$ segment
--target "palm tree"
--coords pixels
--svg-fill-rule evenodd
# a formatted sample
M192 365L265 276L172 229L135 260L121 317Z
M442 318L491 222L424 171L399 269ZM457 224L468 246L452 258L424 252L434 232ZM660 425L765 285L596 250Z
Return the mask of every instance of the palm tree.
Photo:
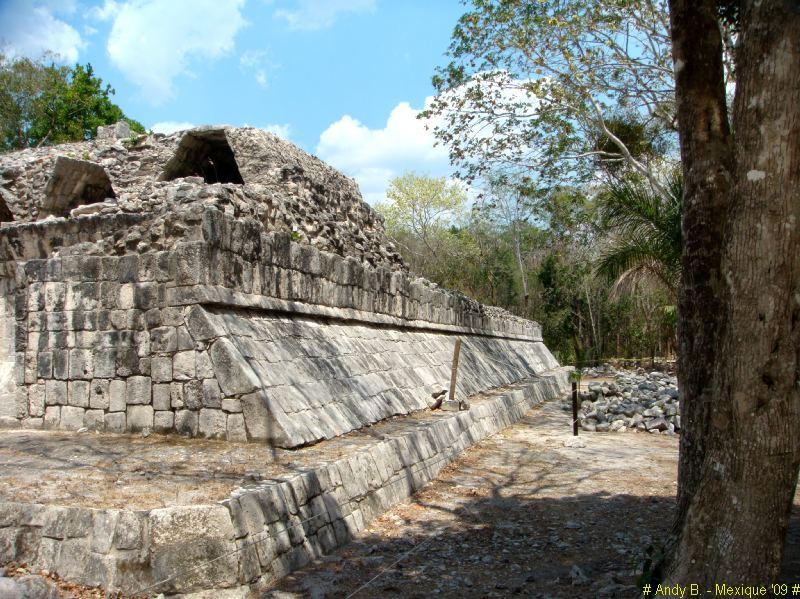
M644 280L657 281L667 288L672 297L676 297L681 268L682 233L681 224L683 182L680 173L676 171L666 182L667 196L658 195L647 182L639 180L624 180L610 183L597 200L597 205L601 229L609 234L609 239L596 264L596 272L614 282L615 291L634 287Z

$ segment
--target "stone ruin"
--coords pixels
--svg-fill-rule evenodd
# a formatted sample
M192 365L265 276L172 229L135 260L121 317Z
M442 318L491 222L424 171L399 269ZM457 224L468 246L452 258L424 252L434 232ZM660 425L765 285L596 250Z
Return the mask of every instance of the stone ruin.
M395 460L394 477L444 451L457 451L519 417L533 400L551 397L566 389L566 373L543 344L539 325L442 288L411 274L385 234L381 218L362 200L355 182L275 135L253 128L201 127L170 135L132 135L122 124L101 129L96 140L0 154L0 423L9 428L103 432L108 434L155 433L265 444L277 448L304 448L392 418L429 410L437 393L448 388L455 338L463 339L456 392L463 399L488 390L539 379L482 410L456 414L439 427L436 439L412 438L433 450ZM66 573L77 580L129 591L158 579L169 560L141 540L139 570L121 567L105 552L102 576L84 567ZM293 542L265 563L261 555L244 575L242 563L230 565L231 573L174 585L168 590L233 587L298 566ZM15 530L17 554L55 570L70 570L41 547L73 540L69 534L48 536L46 525L5 518L0 503L0 532ZM361 528L352 522L330 540L308 530L301 545L309 556L340 544ZM241 500L218 504L236 531L225 543L243 542ZM286 491L299 510L310 505L319 482L306 482L303 492ZM382 477L363 473L366 491L347 493L350 502L380 490ZM153 544L159 524L139 510L136 516ZM86 536L116 534L97 528L97 512L89 513ZM379 504L384 508L419 488L412 476L408 488ZM24 550L17 547L22 534L38 539ZM439 466L420 478L419 485L437 473ZM330 505L327 523L335 529ZM173 543L170 556L181 559ZM100 558L87 549L86 560Z

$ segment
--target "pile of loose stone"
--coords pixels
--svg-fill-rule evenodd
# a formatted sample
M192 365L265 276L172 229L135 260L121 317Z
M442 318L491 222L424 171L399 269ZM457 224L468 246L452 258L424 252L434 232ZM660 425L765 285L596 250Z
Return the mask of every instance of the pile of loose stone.
M589 378L588 391L581 391L579 395L580 407L578 415L581 427L584 431L613 432L622 432L629 429L672 435L680 431L679 396L676 376L656 371L649 373L640 368L635 371L620 371L606 365L598 368L587 368L582 371L584 379ZM613 376L614 382L590 381L594 377L604 377L609 378Z

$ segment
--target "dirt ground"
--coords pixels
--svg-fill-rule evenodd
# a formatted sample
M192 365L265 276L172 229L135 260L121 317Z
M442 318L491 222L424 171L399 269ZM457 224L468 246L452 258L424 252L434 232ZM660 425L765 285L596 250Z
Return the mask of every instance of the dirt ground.
M668 531L673 517L679 438L635 432L571 434L571 414L554 401L531 410L520 422L472 447L418 494L381 516L351 544L284 579L262 594L262 599L318 598L451 597L640 597L636 581L647 548L657 546ZM53 498L66 480L86 480L84 475L96 476L94 500L123 476L123 489L138 487L143 504L174 503L178 497L158 497L158 490L169 483L172 493L200 493L223 496L247 480L249 469L260 463L256 476L265 476L287 464L290 456L249 445L230 446L222 443L175 439L132 439L126 450L116 449L101 436L85 436L80 444L92 443L85 451L59 437L17 432L10 436L0 435L1 496L36 493L35 474L25 478L23 486L15 489L9 477L25 469L19 459L36 460L43 491ZM321 446L307 458L330 457L409 422L396 419ZM800 503L795 499L795 512L788 534L782 581L793 583L800 580ZM102 591L60 583L64 597L101 598ZM59 496L80 503L89 500L85 483L82 492L67 485ZM136 493L103 498L103 504L130 501ZM184 495L182 500L198 500L198 495ZM64 478L52 474L66 468ZM19 435L33 435L22 444ZM437 418L429 413L414 418Z
M146 509L180 505L204 504L226 499L234 489L285 475L304 467L337 459L377 442L385 435L418 426L420 422L455 417L453 412L421 411L407 415L394 417L339 437L297 450L282 450L255 443L230 443L225 441L152 434L148 436L41 430L0 430L0 500L71 506ZM476 405L499 390L495 390L469 398Z
M622 434L582 433L576 442L571 435L570 416L554 401L530 412L522 421L473 447L421 492L380 517L353 543L334 554L287 577L262 596L284 599L295 597L462 597L641 597L636 581L647 548L657 546L669 530L675 506L678 438L630 431ZM800 516L797 506L788 538L783 580L795 582L800 578Z

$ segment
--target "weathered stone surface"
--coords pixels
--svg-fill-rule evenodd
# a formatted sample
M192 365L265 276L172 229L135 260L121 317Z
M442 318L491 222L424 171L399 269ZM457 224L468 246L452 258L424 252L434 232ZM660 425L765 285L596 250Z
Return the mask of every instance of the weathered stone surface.
M110 408L110 382L106 379L96 379L92 381L90 388L89 405L92 409L107 410Z
M239 413L236 413L227 415L227 440L237 442L247 442L247 434L243 415Z
M103 431L105 427L105 414L104 410L94 409L89 409L84 412L84 422L83 426L89 430Z
M33 575L28 575L14 578L0 577L0 597L7 599L59 599L61 596L55 584L49 580L41 576Z
M126 398L126 394L127 386L125 380L112 380L109 384L109 412L121 412L125 410L127 405Z
M152 358L151 365L151 375L153 383L160 383L171 382L173 377L173 372L172 359L167 356L156 356Z
M84 409L80 407L66 406L61 407L61 417L59 425L62 428L69 430L78 430L84 427Z
M186 434L190 436L196 436L198 431L198 413L190 410L179 410L175 412L175 429L180 434Z
M110 412L105 414L105 427L107 432L122 433L126 431L126 412L123 411L119 412Z
M446 385L454 333L469 342L462 384L465 393L505 384L556 364L540 341L539 326L411 276L384 232L381 218L363 201L353 181L290 144L258 130L209 126L167 136L135 136L122 140L110 129L91 141L2 155L0 171L15 175L0 179L0 191L12 221L0 225L0 418L25 427L73 428L82 426L116 432L154 428L166 432L267 442L292 447L339 435L393 415L426 408L430 391ZM492 354L504 356L508 369L489 359Z
M72 406L85 407L83 408L89 407L89 403L90 383L87 381L70 381L68 391L68 403Z
M228 510L221 506L199 506L171 508L152 510L149 515L149 527L151 539L151 560L154 578L158 580L172 577L175 572L186 571L185 575L171 582L164 591L184 591L230 587L236 584L238 571L234 530ZM205 568L193 568L198 562L210 562Z
M128 405L126 416L127 424L127 431L136 432L152 429L154 421L154 411L151 405Z
M226 415L223 411L215 409L204 408L199 411L199 431L202 436L212 438L226 438Z
M157 411L171 410L171 393L169 384L154 384L152 388L153 408Z
M215 341L211 346L209 352L221 388L227 396L231 396L253 392L261 386L257 377L230 340L226 338L222 338Z
M127 379L126 400L127 405L136 404L146 405L151 403L152 395L151 397L152 379L146 376L132 376Z
M175 412L170 411L156 411L154 414L154 420L153 429L157 432L168 432L174 429Z

